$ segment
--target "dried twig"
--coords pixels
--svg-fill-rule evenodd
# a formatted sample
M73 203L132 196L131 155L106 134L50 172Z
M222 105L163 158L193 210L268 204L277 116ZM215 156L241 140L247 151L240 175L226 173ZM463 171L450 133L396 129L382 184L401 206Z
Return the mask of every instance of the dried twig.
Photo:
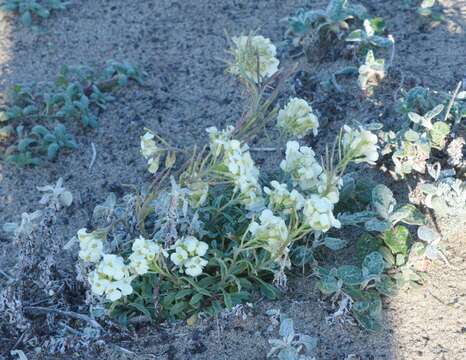
M27 306L22 309L27 312L39 314L50 313L55 313L60 315L77 319L84 321L97 328L100 330L104 330L102 326L95 320L86 315L77 313L75 312L59 310L59 309L50 308L34 306Z

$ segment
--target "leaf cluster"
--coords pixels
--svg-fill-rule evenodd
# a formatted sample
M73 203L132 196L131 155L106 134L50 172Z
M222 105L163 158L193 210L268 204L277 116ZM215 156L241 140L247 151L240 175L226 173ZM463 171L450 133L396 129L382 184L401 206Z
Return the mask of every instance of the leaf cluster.
M32 26L35 21L40 21L49 18L52 12L56 11L65 10L69 3L69 2L61 0L3 0L0 4L0 9L18 14L22 23L27 26Z
M15 85L11 90L7 107L4 111L0 111L0 122L4 125L0 129L0 137L11 140L16 139L16 143L9 146L6 151L6 160L20 166L41 164L46 160L54 160L62 149L72 150L77 148L77 144L72 134L68 133L64 124L69 123L72 127L77 121L84 127L98 128L98 114L107 107L108 102L114 100L110 93L121 87L126 86L131 79L142 85L144 73L128 63L121 63L111 60L101 74L97 74L94 70L83 66L75 67L63 66L55 83L50 86L27 86Z

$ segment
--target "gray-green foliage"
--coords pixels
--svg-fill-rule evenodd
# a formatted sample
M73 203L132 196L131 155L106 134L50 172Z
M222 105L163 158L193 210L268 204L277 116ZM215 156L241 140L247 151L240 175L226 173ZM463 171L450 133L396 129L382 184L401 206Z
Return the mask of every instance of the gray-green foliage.
M295 332L293 320L284 314L280 314L280 327L279 331L280 339L274 339L268 340L272 347L267 356L268 357L276 358L280 360L312 360L311 357L306 355L312 352L315 348L317 344L317 340L315 338L308 335L299 334Z
M363 20L367 17L367 11L362 5L352 4L347 0L330 0L326 9L309 10L299 9L295 15L288 17L288 22L289 28L287 33L294 38L295 45L298 45L305 36L310 35L314 37L318 37L323 43L331 41L333 37L340 39L350 28L350 24L354 19Z
M460 125L461 121L466 117L466 93L460 92L453 99L451 94L440 92L434 92L422 87L415 87L406 93L404 97L396 107L404 119L401 129L396 132L390 131L381 133L382 140L385 144L382 154L392 153L392 160L395 166L393 175L402 178L413 172L424 174L429 160L433 151L439 151L443 150L454 128Z
M417 9L417 13L422 16L429 18L435 21L443 21L444 19L441 9L438 5L436 0L422 0L418 6Z
M19 14L22 23L27 26L32 26L34 22L49 18L52 12L61 10L65 10L69 2L60 0L4 0L0 2L0 9Z
M393 45L393 39L390 37L383 36L385 25L383 19L378 17L371 19L365 19L363 23L363 28L354 30L348 34L348 36L344 39L348 42L356 43L365 48L376 47L386 48Z
M0 130L0 137L10 139L17 139L16 144L11 144L6 151L6 160L20 166L41 164L45 160L54 160L62 149L72 150L77 148L77 144L72 134L68 133L65 127L65 123L70 127L74 126L73 121L85 127L97 128L98 124L98 113L106 108L108 103L114 99L109 93L121 87L127 86L130 80L143 84L144 73L129 63L121 63L111 60L100 74L88 67L81 66L75 67L63 66L56 81L50 86L25 86L17 85L12 88L7 108L0 112L0 119L2 126Z
M352 211L343 213L338 217L342 225L362 226L365 232L356 243L357 263L345 265L330 269L318 267L316 272L319 278L318 287L322 293L335 299L341 296L349 296L353 302L351 313L362 326L371 331L375 331L381 328L382 314L381 295L392 296L400 287L421 281L421 277L413 269L413 259L428 248L428 244L419 243L411 244L409 229L398 223L404 223L410 225L425 225L425 219L418 209L410 204L399 206L389 188L381 184L374 186L369 183L360 184L352 179L347 179L342 189L341 199L344 203L339 206L346 206ZM353 211L358 207L360 211Z

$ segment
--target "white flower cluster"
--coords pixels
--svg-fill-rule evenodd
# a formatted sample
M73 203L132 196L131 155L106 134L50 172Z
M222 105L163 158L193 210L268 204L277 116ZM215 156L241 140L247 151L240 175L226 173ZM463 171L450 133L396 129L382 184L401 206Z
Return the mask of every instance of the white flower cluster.
M159 167L160 163L160 154L161 156L160 150L157 146L154 140L154 136L151 132L146 132L141 138L141 143L140 145L141 149L141 153L148 162L148 171L151 173L156 173Z
M366 162L373 165L378 159L378 155L377 136L369 131L363 129L355 130L346 125L344 127L344 132L342 140L343 150L346 154L350 153L352 160L356 163Z
M80 246L79 257L86 262L90 262L94 263L98 262L101 258L103 254L103 240L101 234L95 232L88 233L86 229L82 228L83 229L78 230L77 235L79 242Z
M314 151L310 147L302 146L301 147L297 141L289 141L286 146L285 160L282 161L280 165L281 169L286 173L290 175L294 186L298 185L304 191L312 189L317 187L319 182L319 176L323 170L321 166L316 160Z
M255 240L263 245L266 250L270 252L272 258L278 258L287 253L289 242L289 236L288 229L283 219L278 216L274 216L270 209L264 209L259 217L259 223L255 222L255 221L250 224L249 230Z
M202 258L206 253L208 249L208 244L199 240L193 236L186 236L175 243L173 247L175 251L170 256L170 260L178 267L180 272L184 272L193 277L199 276L203 272L203 268L207 265L208 261Z
M310 198L306 200L303 211L304 218L306 223L314 230L318 231L327 232L331 227L340 228L341 226L340 222L334 217L333 212L333 204L328 198L322 197L316 194L312 194Z
M88 279L91 285L92 292L100 296L105 295L108 300L115 301L119 299L123 296L130 295L133 291L131 284L131 282L135 277L130 275L129 268L124 263L124 259L120 256L112 254L104 254L102 260L99 264L96 269L90 272Z
M289 134L299 139L307 135L312 131L314 135L317 135L319 124L318 119L312 108L305 100L298 98L291 98L285 108L279 111L277 121L277 125L280 130L287 134Z
M281 184L276 181L271 181L270 185L273 188L264 187L264 191L268 196L269 203L268 205L270 209L274 211L281 212L284 214L290 214L294 210L298 211L303 208L305 200L303 196L295 188L290 192L286 184Z
M234 74L239 75L245 74L249 78L257 83L264 78L273 76L278 70L279 61L276 57L276 48L270 40L262 36L258 35L259 36L247 36L233 37L232 40L236 47L232 51L235 58L235 62L231 67L230 71Z
M107 300L115 301L124 296L131 294L133 290L131 286L131 282L136 276L145 274L149 271L151 262L155 260L156 256L163 254L166 258L169 254L153 241L147 240L142 237L135 239L132 246L132 253L129 257L130 263L126 265L124 259L120 256L112 254L104 254L103 249L104 232L100 231L89 232L84 228L78 231L78 236L80 247L79 257L87 262L98 263L95 269L89 273L88 278L93 293L100 296L105 295Z
M129 257L130 262L129 267L133 273L139 275L143 275L149 271L150 263L152 261L156 258L157 255L162 254L166 257L168 256L167 252L158 244L157 245L154 241L148 240L141 236L134 240L132 247L132 253Z
M240 195L240 200L246 207L249 211L254 211L262 207L264 202L261 189L259 183L259 171L255 165L248 149L247 145L242 145L240 141L233 139L229 139L228 136L231 132L230 130L220 132L215 128L209 128L208 130L211 140L211 148L215 154L223 152L223 163L227 170L228 174L235 186L235 191L239 191Z

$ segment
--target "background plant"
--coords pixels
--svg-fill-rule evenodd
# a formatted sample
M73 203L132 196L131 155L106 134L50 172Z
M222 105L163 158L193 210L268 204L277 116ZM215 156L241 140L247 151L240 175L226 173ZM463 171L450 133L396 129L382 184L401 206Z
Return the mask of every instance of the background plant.
M6 143L17 142L12 144L6 149L5 156L6 161L14 163L18 166L35 165L41 164L46 160L54 160L60 151L66 149L72 150L77 148L77 144L72 134L67 131L64 122L71 128L77 125L94 128L98 126L98 112L107 108L107 103L115 99L110 94L117 89L127 85L131 79L142 86L144 73L128 63L119 63L111 60L100 74L87 67L62 67L59 75L53 86L36 86L30 87L17 85L12 88L8 105L6 109L0 112L0 119L3 126L0 131Z
M32 26L35 21L40 21L49 18L52 12L63 10L69 5L69 2L60 0L4 0L0 2L0 9L18 14L22 23L27 26Z

